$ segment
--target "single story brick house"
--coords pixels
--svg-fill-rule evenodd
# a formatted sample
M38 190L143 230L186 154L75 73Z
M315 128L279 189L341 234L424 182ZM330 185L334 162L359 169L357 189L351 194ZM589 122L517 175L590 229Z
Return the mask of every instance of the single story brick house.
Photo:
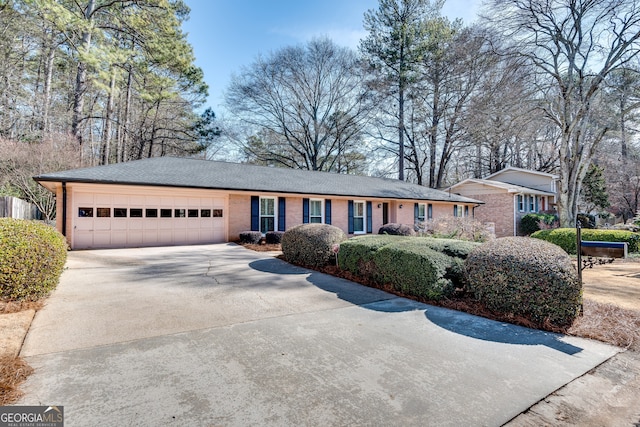
M474 208L482 203L476 200L413 184L391 179L278 168L184 158L160 157L122 163L44 174L33 178L56 195L57 211L57 229L65 235L72 249L133 247L217 243L237 240L241 232L249 230L262 231L283 231L295 225L306 223L327 223L340 228L350 235L374 233L385 223L412 223L447 215L472 216Z
M555 209L557 175L513 167L509 167L481 179L467 179L450 187L448 192L485 202L475 210L474 218L480 221L494 223L496 237L519 236L519 225L522 217L527 214Z

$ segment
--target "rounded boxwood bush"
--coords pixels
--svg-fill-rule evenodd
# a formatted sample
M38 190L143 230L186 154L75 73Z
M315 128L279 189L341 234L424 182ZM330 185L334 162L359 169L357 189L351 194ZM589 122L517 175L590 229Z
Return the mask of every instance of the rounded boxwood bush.
M57 286L66 261L67 253L67 244L65 238L53 228L40 222L4 218L0 218L0 295L5 298L16 299L36 299L45 296Z
M280 231L270 231L265 234L265 243L268 244L280 244L284 232Z
M258 231L243 231L245 232L240 232L239 235L240 243L245 244L258 244L261 242L262 238L262 233Z
M582 302L582 288L578 278L576 269L569 255L556 245L540 240L523 237L505 237L483 244L470 253L464 264L468 286L478 300L485 304L488 309L510 315L521 316L533 322L536 326L548 329L564 329L570 326L579 313Z
M325 224L303 224L294 227L286 231L282 237L281 244L284 258L289 262L296 264L314 268L319 268L334 263L336 258L334 250L334 246L347 239L346 235L340 228Z
M389 223L384 225L379 229L378 234L381 235L391 235L408 236L412 236L416 235L414 228L415 227L405 224Z

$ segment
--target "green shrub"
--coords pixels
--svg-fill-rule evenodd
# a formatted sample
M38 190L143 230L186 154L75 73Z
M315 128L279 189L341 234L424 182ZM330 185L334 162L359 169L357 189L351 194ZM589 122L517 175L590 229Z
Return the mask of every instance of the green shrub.
M334 262L336 257L333 247L348 238L340 228L325 224L303 224L294 227L286 231L282 237L281 243L284 258L289 262L300 265L316 268L325 266Z
M270 231L265 234L265 243L268 244L280 244L281 242L282 237L285 233L281 231Z
M65 238L53 228L40 222L4 218L0 218L0 296L12 299L37 299L46 295L56 287L65 264L67 255L67 244Z
M341 268L381 286L389 284L396 290L405 294L435 300L450 296L456 288L460 286L464 280L463 269L463 259L477 244L470 242L420 237L410 237L386 235L360 236L347 240L340 245L339 264Z
M412 225L392 223L389 223L384 225L379 229L378 234L383 235L391 235L408 236L412 236L416 234L416 233Z
M581 230L582 240L587 241L600 241L623 242L628 242L628 252L639 252L640 234L622 230L588 229ZM534 238L548 241L559 246L570 254L576 254L576 229L572 228L561 228L550 230L541 230L531 235Z
M537 231L540 230L540 223L546 224L548 226L552 226L557 219L557 216L552 214L536 213L530 213L525 215L521 218L520 225L520 229L521 233L528 236Z
M374 253L382 247L395 242L405 241L411 237L384 235L369 235L367 236L356 236L341 243L339 248L338 261L340 267L357 275L367 275L366 263L372 261Z
M239 237L240 243L245 244L258 244L261 242L262 238L262 233L259 231L245 231L239 233Z
M549 329L559 328L563 329L570 326L579 313L582 301L582 288L577 276L577 272L570 257L557 246L544 241L523 237L508 237L498 239L480 246L471 253L465 262L465 269L469 288L478 300L484 303L487 308L505 314L526 317L538 327Z
M580 214L577 214L577 220L580 221L581 227L584 229L595 229L596 227L596 218L594 215L582 213L578 213Z
M482 243L463 240L432 238L421 238L421 243L432 249L452 257L459 258L464 260L473 250Z

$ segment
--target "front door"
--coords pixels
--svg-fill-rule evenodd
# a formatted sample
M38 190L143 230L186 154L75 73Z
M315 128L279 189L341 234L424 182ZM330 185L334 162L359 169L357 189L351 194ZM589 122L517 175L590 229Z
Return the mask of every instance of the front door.
M387 202L383 203L383 213L382 211L383 217L383 225L389 223L389 203L385 203Z

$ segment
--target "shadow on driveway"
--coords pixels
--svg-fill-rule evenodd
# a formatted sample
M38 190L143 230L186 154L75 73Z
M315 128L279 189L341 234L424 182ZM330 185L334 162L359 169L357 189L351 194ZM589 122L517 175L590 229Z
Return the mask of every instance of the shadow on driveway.
M562 341L562 335L496 321L457 311L428 305L392 295L378 289L370 288L339 278L312 270L296 266L275 258L252 261L249 265L252 269L267 273L291 275L308 275L306 281L325 291L335 293L338 298L356 305L372 310L392 313L419 310L424 310L425 318L434 324L446 330L462 335L481 340L508 344L527 345L542 345L569 355L577 354L584 349ZM380 293L379 300L372 302L371 297L371 291Z

